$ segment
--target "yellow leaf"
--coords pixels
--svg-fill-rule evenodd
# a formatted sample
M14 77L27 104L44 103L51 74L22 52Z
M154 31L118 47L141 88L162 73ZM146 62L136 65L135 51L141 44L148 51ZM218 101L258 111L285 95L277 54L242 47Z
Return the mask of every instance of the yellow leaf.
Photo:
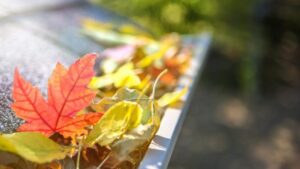
M129 88L138 86L141 82L141 81L137 74L134 72L134 68L133 63L130 62L122 66L114 73L108 74L98 77L94 77L89 84L89 88L93 89L97 89L101 88L106 87L113 84L116 88L125 87L129 87Z
M149 85L151 80L151 76L149 75L147 75L140 83L137 87L137 89L143 90L141 89L145 89L143 88L147 87L147 85Z
M110 144L123 135L127 130L135 127L140 124L142 117L143 110L140 105L134 102L126 101L121 101L114 105L109 109L108 110L94 127L89 134L86 140L87 145L92 145L96 143L96 142L102 146L105 146Z
M121 25L119 28L119 32L126 34L130 34L138 36L143 36L150 37L149 33L146 32L141 30L134 26L129 24L123 24L125 25Z
M142 59L137 63L137 67L142 68L148 67L150 65L156 60L160 59L164 56L166 52L169 48L170 46L166 44L162 44L161 48L156 52L147 56Z
M125 34L117 31L116 30L111 24L103 23L90 19L85 19L82 23L83 30L81 32L84 34L97 41L103 42L109 44L137 44L142 43L140 44L150 43L154 41L151 37L145 36L137 36L129 34Z
M110 23L97 22L96 20L90 19L84 19L82 23L83 27L86 29L102 30L109 30L113 28L113 25Z
M113 82L113 78L111 74L106 74L108 75L104 75L99 77L93 77L88 86L89 88L93 89L97 89L101 88L106 87L113 84L114 80Z
M0 150L10 152L14 154L18 155L30 161L38 163L44 163L65 158L69 151L69 148L68 148L61 146L50 139L46 137L39 133L27 132L21 132L17 133L11 134L6 134L0 135Z
M188 89L186 86L185 88L179 91L168 93L164 94L161 98L159 98L157 102L159 106L164 107L173 103L177 101L185 94L186 94L186 93Z
M105 97L103 98L99 101L97 103L93 103L90 105L93 110L97 112L106 112L106 110L108 110L110 106L116 103L117 102L109 97Z
M136 102L142 107L143 111L141 122L143 124L144 124L148 123L150 118L151 118L152 109L151 108L152 100L147 96L139 91L134 89L124 88L120 88L113 97L114 100L121 101L125 100L129 101L133 101Z
M105 59L101 64L101 68L104 73L105 74L109 74L114 72L117 68L119 66L117 62L112 59Z
M119 88L122 87L126 87L130 88L138 86L141 82L140 78L138 77L134 71L134 68L133 63L129 62L118 69L116 73L114 75L114 83L115 87Z

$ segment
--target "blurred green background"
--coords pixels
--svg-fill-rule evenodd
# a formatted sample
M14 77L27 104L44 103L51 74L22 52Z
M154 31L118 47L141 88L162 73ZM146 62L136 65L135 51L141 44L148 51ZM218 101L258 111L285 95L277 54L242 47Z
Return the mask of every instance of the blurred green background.
M193 34L204 31L212 32L213 42L202 75L200 82L189 109L189 113L187 117L170 163L169 168L176 169L299 169L300 145L300 60L300 0L141 0L94 0L93 2L116 13L130 18L157 37L166 33L175 32L183 34Z

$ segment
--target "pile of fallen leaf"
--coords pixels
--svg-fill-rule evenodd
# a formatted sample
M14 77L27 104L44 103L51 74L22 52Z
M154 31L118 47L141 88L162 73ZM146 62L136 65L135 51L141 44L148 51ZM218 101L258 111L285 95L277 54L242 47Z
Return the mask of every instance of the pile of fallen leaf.
M104 51L100 55L88 54L79 59L68 68L58 62L48 82L48 98L43 97L40 90L24 79L16 67L14 76L13 89L13 102L11 108L19 118L25 121L13 134L0 134L0 168L11 169L66 169L137 168L158 128L165 108L177 101L186 93L187 88L178 91L174 91L178 83L178 79L184 72L190 60L191 54L190 50L180 45L180 38L176 35L170 35L159 41L134 35L126 35L131 41L127 42L121 46L110 48ZM95 39L97 33L109 35L109 31L104 34L95 21L88 21L85 25L85 33L91 33Z

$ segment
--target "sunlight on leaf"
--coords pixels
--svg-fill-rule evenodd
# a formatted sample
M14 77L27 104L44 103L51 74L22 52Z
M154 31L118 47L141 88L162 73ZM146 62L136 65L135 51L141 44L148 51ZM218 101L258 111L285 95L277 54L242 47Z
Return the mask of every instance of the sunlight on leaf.
M128 88L139 86L141 82L140 78L138 76L135 72L133 63L129 62L120 67L115 73L108 74L98 77L93 77L91 81L88 86L92 89L98 89L103 88L109 86L113 84L116 88L125 87L130 87Z
M87 145L92 145L96 143L97 142L102 146L104 146L112 143L113 142L126 132L128 129L136 127L140 123L142 116L143 109L142 109L140 105L134 102L125 101L121 101L114 105L108 110L94 127L89 134L86 140Z
M104 73L105 74L109 74L114 72L119 66L119 65L115 60L111 59L106 59L102 61L101 65L100 69L101 67L101 69Z
M76 113L87 107L95 96L96 92L86 88L94 74L93 68L97 54L88 54L78 60L67 69L62 65L58 63L55 68L48 82L48 99L46 100L42 95L39 89L35 87L21 76L17 68L15 72L13 87L13 97L14 101L11 106L18 117L26 121L26 122L19 127L17 131L36 132L40 132L47 136L51 136L55 133L59 133L65 137L73 136L77 134L82 134L87 130L83 129L88 125L91 125L98 121L101 115L97 113L81 115L80 117L76 116Z
M146 87L148 87L146 86L151 84L151 75L147 75L144 79L141 80L141 83L137 86L138 87L136 88L141 90L145 88Z
M10 152L18 155L30 161L32 161L38 163L44 163L59 159L61 159L65 158L69 151L69 148L63 147L51 140L39 133L25 132L19 132L21 133L7 134L0 135L0 150Z
M169 93L164 94L161 98L159 98L157 102L159 103L157 104L161 107L164 107L173 103L179 100L180 100L181 97L185 95L188 90L188 89L186 86L185 88L179 91L177 91Z
M129 87L129 88L137 86L141 83L140 79L136 74L134 71L134 67L133 63L130 62L120 67L117 71L114 76L114 81L115 87L119 88L122 87Z
M112 85L114 82L113 78L112 76L114 75L108 74L106 75L105 75L98 77L93 77L88 86L89 88L94 89L98 89Z
M170 46L166 44L162 44L161 48L156 52L145 57L137 63L137 67L144 68L150 65L156 60L160 59L164 56L166 52L169 48Z
M151 116L151 102L152 102L150 98L144 94L143 94L139 91L134 89L124 88L120 88L113 97L113 99L121 101L122 100L124 100L138 102L138 104L140 104L143 109L142 119L141 122L142 124L146 124L149 120Z

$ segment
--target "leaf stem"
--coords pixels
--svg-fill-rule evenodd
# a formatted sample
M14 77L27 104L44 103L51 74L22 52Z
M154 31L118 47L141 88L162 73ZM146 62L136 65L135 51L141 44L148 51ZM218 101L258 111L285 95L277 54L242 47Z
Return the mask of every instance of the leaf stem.
M150 95L150 99L154 100L155 96L155 93L157 85L161 77L166 73L167 73L168 70L166 69L162 71L157 77L153 85L151 97Z
M76 165L76 169L80 169L80 159L82 147L83 141L83 139L80 139L79 145L77 158Z
M157 77L153 85L152 92L150 98L152 101L151 110L152 108L151 114L152 118L152 122L151 122L153 125L154 121L155 105L155 93L157 85L161 77L166 73L167 73L168 70L166 69L162 71Z

